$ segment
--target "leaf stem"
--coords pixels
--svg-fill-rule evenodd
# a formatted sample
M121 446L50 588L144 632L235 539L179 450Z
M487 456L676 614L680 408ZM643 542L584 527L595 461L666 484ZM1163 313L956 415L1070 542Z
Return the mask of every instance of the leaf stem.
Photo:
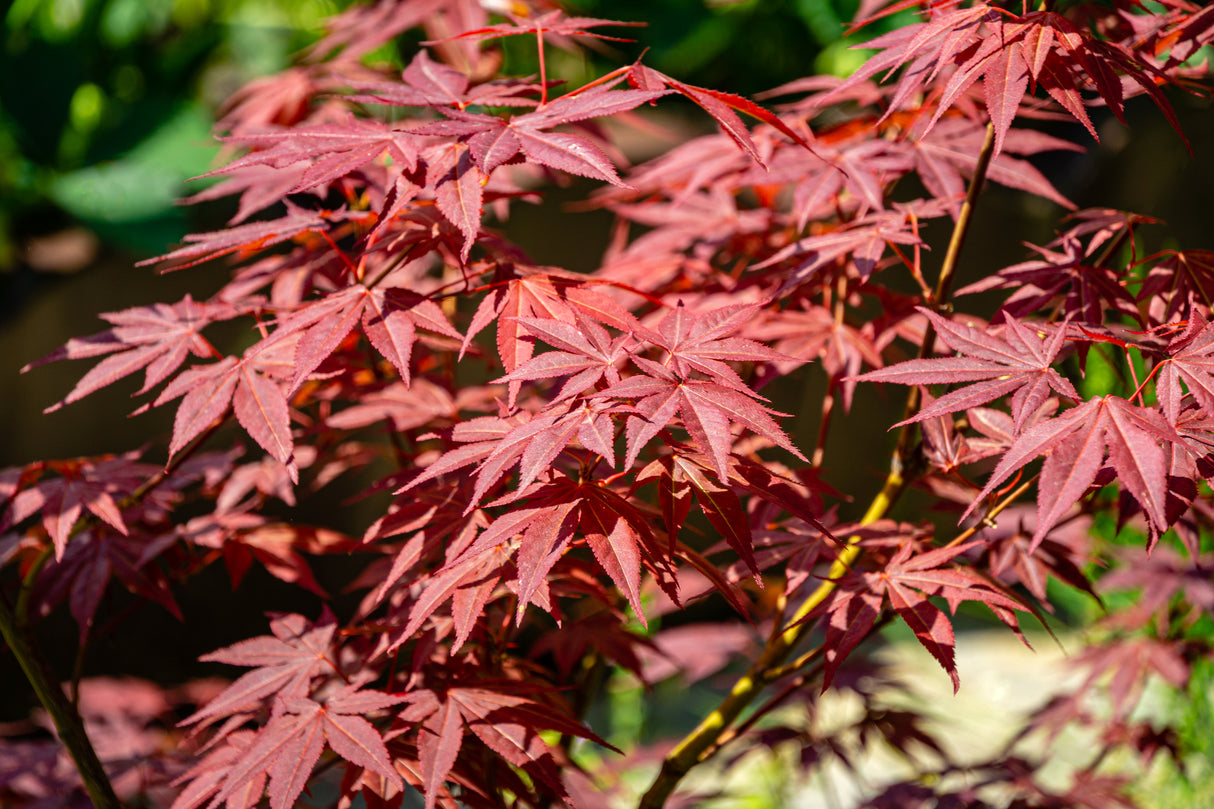
M944 546L948 548L954 547L966 541L976 534L979 529L985 526L992 525L995 518L1010 506L1032 486L1039 476L1039 472L1026 480L989 510L984 517L972 526L962 531Z
M934 292L932 303L938 305L946 301L950 294L961 249L964 245L969 229L977 198L983 187L990 161L993 155L995 139L995 129L993 123L988 123L983 143L975 167L966 198L963 203L953 230Z
M413 250L417 247L417 243L409 245L399 256L394 256L392 260L385 262L385 266L377 276L370 281L366 283L365 278L361 279L366 289L373 289L390 274L407 262Z
M548 91L546 75L547 73L546 68L543 29L542 27L537 27L536 34L537 38L538 58L538 63L540 75L541 93L540 108L546 107L548 101Z
M810 459L811 465L816 468L821 468L824 458L825 447L832 415L834 410L835 398L836 380L833 376L828 380L827 389L821 401L820 423L815 447Z
M832 593L840 579L848 572L860 554L859 535L851 537L836 558L822 583L805 600L788 620L783 630L774 634L747 672L739 678L723 701L668 753L657 776L638 804L638 809L661 809L685 774L719 748L718 742L746 707L770 681L770 670L780 670L785 659L815 626L807 619ZM983 185L994 147L994 125L989 123L965 201L958 216L930 303L939 309L950 296L960 253L970 226L976 201ZM905 489L911 476L908 471L915 449L915 424L901 427L885 481L858 524L864 526L884 517ZM919 409L920 393L918 386L910 386L904 417L909 419ZM934 330L929 323L919 349L921 358L930 354L934 338Z

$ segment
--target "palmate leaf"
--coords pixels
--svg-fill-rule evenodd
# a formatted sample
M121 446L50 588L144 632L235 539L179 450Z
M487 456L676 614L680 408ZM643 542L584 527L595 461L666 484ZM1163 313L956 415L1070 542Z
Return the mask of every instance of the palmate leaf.
M301 308L283 320L274 335L275 340L285 339L292 335L299 335L293 365L293 374L289 390L294 393L308 378L339 346L356 324L360 324L370 343L391 363L407 386L411 378L410 361L418 327L459 340L463 338L449 323L439 306L428 298L401 289L368 288L360 284L354 284Z
M1136 302L1148 311L1151 324L1161 324L1187 319L1190 310L1200 307L1208 318L1214 303L1214 250L1167 250L1141 260L1141 264L1152 263L1136 297Z
M68 542L80 518L86 511L126 537L129 531L118 504L137 489L152 472L152 467L139 461L140 453L134 452L117 457L107 456L35 463L23 469L0 517L0 531L19 524L35 515L40 515L40 522L54 545L56 561L63 561ZM54 472L55 476L44 476L46 472Z
M137 267L168 261L165 271L183 269L233 253L250 254L310 232L328 231L333 224L349 217L345 212L312 211L300 207L285 199L287 215L277 219L250 223L212 232L186 235L187 245L167 254L138 262Z
M234 588L238 586L244 575L256 561L269 574L283 581L293 584L325 598L330 597L316 580L308 564L302 554L348 553L359 549L359 545L353 540L333 531L286 523L269 523L230 533L224 537L220 550Z
M487 173L476 166L468 148L462 144L453 144L438 151L440 157L432 161L427 170L427 186L433 187L437 206L444 217L460 231L464 238L460 253L460 260L466 264L480 228L484 199L484 186L488 179Z
M508 36L529 35L543 36L549 34L565 37L587 37L604 40L630 42L630 40L604 35L588 30L607 26L624 27L643 25L645 23L616 21L596 18L567 16L564 12L558 9L532 18L523 17L507 13L510 22L464 31L450 39L460 39L484 40ZM431 41L422 44L433 45L439 42Z
M229 686L216 698L184 720L183 724L208 725L223 717L257 707L264 700L307 696L313 678L334 668L331 645L337 628L333 615L326 609L316 624L297 614L283 615L271 619L270 627L273 634L245 640L203 656L202 660L228 664L255 667Z
M914 416L894 426L909 424L978 406L1011 393L1014 430L1020 431L1024 423L1053 392L1077 402L1081 398L1071 383L1051 367L1063 344L1066 328L1052 328L1052 333L1041 335L1007 315L1002 339L984 331L950 321L925 308L919 311L928 317L942 341L962 355L958 357L917 359L869 372L858 378L863 381L891 382L909 385L976 383L952 391L935 400Z
M440 20L454 12L464 11L459 7L471 5L450 0L422 0L408 3L382 3L352 6L344 12L326 21L324 37L311 48L311 58L319 60L339 49L344 58L354 60L392 40L408 29L423 25L436 18ZM484 22L488 13L477 5L473 7L478 14L472 19ZM457 13L456 19L463 17Z
M1050 531L1048 535L1034 546L1031 536L1034 532L1035 517L1030 506L1012 506L1000 517L998 525L983 529L981 536L987 544L983 551L991 575L1008 584L1018 583L1031 592L1046 611L1054 612L1047 595L1047 580L1052 577L1100 601L1082 569L1091 559L1090 519L1082 515L1066 519Z
M1202 255L1158 263L1146 278L1105 265L1124 236L1112 215L1086 218L1038 264L1004 275L1011 317L967 327L928 292L920 264L925 220L959 213L968 180L999 182L1065 205L1064 197L1026 159L1059 142L1015 127L1020 118L1088 120L1093 104L1120 109L1137 87L1198 72L1183 65L1208 38L1212 16L1178 0L1131 9L1134 0L1048 4L1057 14L970 0L920 1L924 25L881 39L876 72L836 95L847 107L821 107L822 79L799 83L814 96L782 113L633 64L549 101L556 83L500 79L496 36L595 37L601 21L552 13L550 0L376 0L336 22L320 51L343 49L245 93L228 119L229 145L251 150L215 176L222 184L198 198L241 195L234 227L192 237L169 260L235 259L237 277L210 303L128 311L64 353L96 362L65 402L144 369L144 392L177 406L168 477L123 469L0 473L0 504L18 524L0 526L5 582L34 578L35 608L64 603L84 626L117 579L142 598L169 604L167 586L222 558L234 583L265 574L328 601L302 554L355 549L353 540L288 518L311 490L356 467L374 520L361 549L377 557L353 578L365 594L346 622L274 616L273 634L228 646L205 661L245 666L177 731L164 728L156 754L121 762L117 780L157 785L184 766L170 746L186 731L207 734L175 809L246 809L314 803L398 807L408 782L430 807L488 809L605 804L569 753L586 701L616 664L640 676L707 675L741 649L747 628L689 624L648 637L638 626L716 588L746 619L807 596L844 546L826 531L838 521L821 499L846 500L818 477L857 458L836 457L837 405L898 337L943 352L863 378L935 387L917 420L925 439L903 470L947 508L971 497L956 472L980 455L1000 464L988 495L1043 457L1040 536L994 537L933 551L923 529L843 526L864 551L820 590L829 599L814 616L827 678L864 702L864 718L849 728L759 737L800 741L803 764L852 756L850 741L925 742L911 715L873 702L871 671L840 664L886 618L901 619L956 682L952 613L961 601L983 601L1014 630L1023 603L984 573L994 570L1040 597L1051 575L1083 588L1085 555L1059 539L1077 511L1113 510L1087 494L1115 476L1122 478L1121 518L1144 511L1153 539L1180 518L1195 551L1212 514L1196 477L1209 463L1214 377ZM483 216L500 221L568 173L599 179L621 221L605 261L584 275L535 265ZM643 105L676 92L703 108L723 130L631 175L623 174L611 124L650 123ZM1155 363L1139 395L1084 404L1059 370L1068 345L1104 338ZM816 358L829 376L826 399L802 407L821 428L821 451L806 464L775 410L797 385L791 369ZM265 452L208 466L179 486L176 472L230 415ZM1014 759L981 769L959 789L999 792L1012 803L1065 803L1064 797L1018 789L1033 776ZM412 59L396 84L372 51L416 22L427 29L398 43L442 42ZM1119 675L1118 687L1156 667L1180 683L1194 649L1176 642ZM1108 311L1147 318L1148 338L1089 336L1074 323L1108 317ZM753 723L706 724L690 742L714 748ZM923 296L887 289L877 271L906 265ZM969 801L917 783L886 800ZM816 665L785 692L812 709ZM216 328L227 350L212 349L199 332L239 315L250 329ZM1077 781L1072 803L1100 805L1101 784ZM988 117L998 153L974 176ZM285 198L286 216L247 225L245 217ZM497 351L455 352L492 326ZM1183 623L1156 579L1146 600ZM349 209L305 212L300 194ZM0 805L16 784L0 761ZM921 179L928 199L896 203ZM76 799L50 789L26 802ZM863 85L890 70L888 92ZM910 311L925 298L941 316ZM62 558L39 568L51 543ZM1089 13L1092 33L1071 31Z
M540 515L537 510L517 510L504 520L510 524L504 531L502 524L498 526L497 543L466 551L430 576L424 589L410 609L408 622L399 638L389 646L388 652L409 640L444 603L452 601L452 613L456 632L454 648L462 646L501 578L503 570L518 549L510 543L512 537L508 529L519 526L520 530ZM492 524L482 537L493 529Z
M760 579L754 552L754 541L751 530L751 521L740 499L733 489L713 480L705 474L707 470L689 458L674 454L670 459L668 481L663 481L672 492L694 493L704 515L743 562L758 584ZM671 533L671 542L676 537L682 522L668 519L668 529ZM683 504L679 509L686 516L688 504ZM663 508L668 514L674 509Z
M967 188L962 177L972 177L984 135L984 127L965 117L945 117L924 136L909 139L900 145L912 153L916 172L926 188L936 199L949 201L950 214L956 219ZM1065 140L1027 129L1009 129L1004 136L1003 149L988 165L986 179L1004 186L1025 191L1050 200L1068 209L1075 209L1075 204L1068 199L1029 161L1012 155L1030 156L1047 151L1083 151L1082 147Z
M954 657L955 639L951 622L946 614L930 601L929 597L942 596L954 613L961 602L974 601L987 605L1003 623L1020 635L1016 612L1032 613L1031 609L1014 594L976 571L949 563L977 543L970 543L915 553L915 543L904 540L884 565L872 570L858 569L846 573L819 612L826 617L826 662L823 689L827 688L841 663L875 625L886 599L894 611L913 631L917 639L950 675L956 692L960 684Z
M496 346L505 371L510 374L533 356L535 347L533 334L524 324L527 318L558 321L578 328L577 312L592 321L626 332L632 332L639 326L635 317L609 296L587 285L583 278L560 273L512 268L504 283L482 299L466 332L461 353L465 352L475 336L490 324L496 321ZM508 405L513 407L522 383L521 378L508 381Z
M93 624L95 615L112 580L119 582L130 592L150 602L159 604L181 622L184 618L173 597L169 580L159 565L146 562L143 556L151 546L146 536L125 536L102 530L87 530L75 536L58 563L52 566L41 579L35 592L42 609L49 610L62 601L66 601L79 629L79 641L84 643Z
M490 81L471 86L468 76L449 65L431 59L426 49L421 49L401 74L401 82L375 82L353 81L348 84L360 93L346 98L358 102L419 107L452 107L463 110L471 105L486 106L537 106L538 100L527 97L539 95L539 86L525 81L506 79Z
M880 350L881 341L872 326L857 326L837 321L829 310L803 301L799 308L788 308L768 313L758 325L751 324L749 331L755 338L771 343L774 350L796 359L773 363L776 371L786 371L805 361L817 359L826 373L842 388L844 409L849 411L863 364L877 369L884 365Z
M534 318L515 318L516 322L530 333L557 349L531 358L495 382L533 381L561 377L569 377L557 395L551 402L555 404L576 396L595 386L599 381L605 379L608 384L615 384L621 380L618 366L627 355L627 347L635 342L629 335L622 335L612 340L607 331L575 310L578 327L557 320ZM601 446L586 446L601 452L614 467L609 430Z
M201 335L202 329L213 322L230 319L238 313L236 307L222 302L196 303L191 296L187 295L175 305L155 304L100 315L114 327L86 338L75 338L49 355L22 368L23 373L42 364L55 361L108 355L85 374L66 397L43 411L49 413L80 399L141 369L145 370L145 381L139 393L146 392L167 379L191 355L202 358L212 356L214 350Z
M598 564L607 574L626 599L642 626L648 626L641 600L641 556L654 557L657 543L643 515L623 498L605 487L582 487L586 494L580 508L580 529Z
M1002 151L1004 138L1024 97L1039 85L1099 141L1079 91L1094 90L1123 124L1124 96L1122 74L1148 94L1182 137L1171 106L1155 84L1169 79L1166 74L1119 43L1098 39L1055 11L1033 11L1020 16L984 3L960 8L949 4L931 9L929 21L901 28L867 43L880 51L828 95L843 95L850 87L881 73L907 66L889 108L891 112L946 74L932 124L981 77L988 118L995 127L995 155Z
M1101 592L1137 590L1132 608L1115 619L1116 625L1132 628L1143 626L1154 620L1157 627L1166 626L1171 619L1169 615L1179 602L1194 608L1179 621L1186 626L1199 620L1214 608L1214 580L1208 563L1195 558L1197 554L1192 552L1188 560L1170 547L1157 547L1151 550L1136 551L1124 554L1121 567L1100 579L1099 585Z
M681 301L659 322L656 332L646 329L638 335L665 350L668 355L661 364L685 379L694 371L707 375L717 382L740 392L750 391L726 361L742 362L785 361L790 358L750 339L736 335L761 312L761 304L743 304L727 306L696 314L688 310Z
M601 654L625 670L639 676L641 672L641 649L652 649L652 641L631 627L622 613L610 610L603 610L582 618L568 619L553 632L543 636L532 650L532 656L553 655L558 675L563 679L571 677L588 652Z
M524 505L516 503L511 511L493 520L468 546L436 571L411 609L404 636L413 635L436 610L463 589L497 581L508 572L507 563L514 557L516 570L511 579L517 582L518 598L517 617L520 622L525 608L532 602L551 612L544 577L570 547L579 531L598 564L627 599L641 623L646 623L639 592L642 560L651 568L667 566L666 554L648 524L648 518L641 510L607 487L590 482L578 483L565 478L530 491ZM483 598L473 604L451 604L456 624L468 624L476 617L467 611L479 611L485 603ZM455 643L462 644L464 636L461 632Z
M1156 394L1164 414L1173 425L1179 421L1182 401L1181 381L1207 416L1214 415L1214 332L1214 324L1208 323L1199 310L1194 309L1186 329L1172 340L1166 348L1166 357L1159 365L1156 381Z
M351 115L344 120L263 132L243 131L223 139L234 146L253 147L254 151L195 179L244 173L253 168L272 169L274 173L257 175L261 184L272 182L276 174L282 173L295 181L276 196L259 199L259 207L242 206L241 220L252 212L296 193L316 190L350 174L385 155L390 156L396 172L416 170L418 161L419 139L407 131L372 119L356 118Z
M275 337L250 347L240 359L229 356L210 364L192 367L181 373L168 384L152 404L158 406L180 397L182 401L176 412L170 455L176 454L225 414L230 405L240 424L253 439L274 458L286 466L295 481L299 471L293 460L294 442L291 432L289 406L280 378L295 351L295 339Z
M1034 11L1021 15L984 3L963 7L951 3L932 6L927 21L906 26L868 42L865 46L879 51L823 99L822 103L845 96L854 86L882 73L888 75L905 68L887 112L887 116L935 86L939 93L929 127L961 100L976 81L983 79L983 102L996 135L995 156L1001 153L1006 135L1025 96L1040 86L1096 139L1100 140L1085 107L1084 90L1094 90L1106 106L1124 123L1123 75L1149 95L1183 139L1172 108L1155 83L1170 80L1166 74L1122 44L1098 38L1055 11Z
M680 304L669 311L655 330L639 329L637 335L666 351L661 363L633 354L630 361L645 374L628 377L592 395L590 399L629 400L637 410L626 417L626 467L632 467L643 447L669 424L677 415L696 448L712 459L721 481L728 479L727 460L732 442L729 423L738 423L803 459L801 454L770 416L783 415L756 402L759 398L724 361L777 361L789 358L751 340L734 336L761 307L754 304L725 307L694 315ZM709 376L711 381L689 378L693 372Z
M943 215L949 208L947 201L936 200L910 209L897 209L869 214L834 230L806 237L782 248L769 257L754 265L752 269L765 269L787 262L790 266L788 276L780 290L781 294L815 280L818 272L847 256L862 279L868 279L878 268L878 264L889 245L922 245L923 241L916 231L921 219Z
M631 467L645 445L670 424L677 415L695 447L712 460L714 470L722 481L728 478L728 458L733 440L730 423L738 423L802 459L806 460L772 418L771 415L786 415L770 409L732 388L715 382L694 380L684 381L671 375L665 379L654 376L632 376L592 397L631 401L639 415L628 415L626 421L627 454L624 465ZM653 362L648 367L653 370L662 367Z
M1089 490L1105 460L1106 455L1123 489L1139 503L1155 528L1162 532L1169 524L1165 511L1167 470L1162 444L1183 444L1183 439L1159 411L1135 405L1119 397L1105 396L1088 400L1056 417L1043 421L1021 433L1003 456L983 489L963 517L968 516L986 496L1023 466L1041 455L1046 455L1038 488L1038 518L1032 544L1040 543L1054 525Z
M210 806L215 806L252 785L259 793L268 776L271 809L292 808L310 780L313 769L326 746L354 765L373 771L399 788L404 784L395 770L380 734L361 714L377 711L402 702L405 698L348 685L319 703L307 697L283 698L282 707L257 734L215 787Z
M793 129L776 115L747 99L737 95L686 84L637 62L629 72L629 80L633 86L649 91L658 92L662 90L677 92L694 102L713 118L725 134L761 167L765 164L748 130L735 111L740 111L769 125L809 151L814 152L813 148L803 135Z
M587 739L613 750L612 746L552 704L532 700L527 691L536 692L513 682L502 682L486 679L472 679L463 684L440 691L428 689L417 689L409 693L400 718L418 727L418 745L427 809L434 806L445 781L464 747L464 738L469 732L498 756L542 782L559 797L569 800L556 768L555 751L540 738L539 731L550 730Z
M595 143L583 136L551 131L555 127L624 112L665 95L666 90L613 90L607 85L599 85L579 94L563 96L533 111L507 118L452 109L441 110L448 119L418 126L411 130L414 134L455 137L468 144L473 161L485 175L520 154L529 161L556 170L624 186L611 160Z
M1122 276L1115 268L1103 265L1093 259L1094 247L1082 244L1076 232L1082 230L1082 225L1064 234L1051 245L1062 248L1057 250L1029 245L1042 257L1005 268L997 273L958 290L958 296L998 289L1008 289L1013 291L1002 305L999 316L1021 317L1046 309L1056 301L1060 303L1063 315L1075 321L1098 326L1111 321L1119 315L1135 320L1140 317L1132 295L1122 286Z

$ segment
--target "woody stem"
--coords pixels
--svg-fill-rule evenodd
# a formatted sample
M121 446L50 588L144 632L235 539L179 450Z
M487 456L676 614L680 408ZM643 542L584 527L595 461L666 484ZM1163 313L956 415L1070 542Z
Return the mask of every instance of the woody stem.
M121 804L102 764L85 732L82 720L55 682L45 658L24 632L18 630L15 617L6 598L0 598L0 634L17 660L41 703L51 717L62 742L67 749L81 777L94 807L98 809L121 809Z

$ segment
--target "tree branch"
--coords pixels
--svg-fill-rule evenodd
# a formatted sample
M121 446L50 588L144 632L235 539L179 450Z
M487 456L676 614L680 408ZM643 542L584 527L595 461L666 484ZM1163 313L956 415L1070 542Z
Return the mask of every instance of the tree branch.
M798 607L781 632L774 634L746 674L739 678L723 701L667 755L657 776L638 804L639 809L661 809L684 775L707 757L740 714L769 682L768 671L780 668L786 658L811 630L814 624L806 619L827 599L860 554L859 536L852 536L835 560L821 585ZM930 304L940 307L950 296L960 253L970 226L977 197L981 191L994 147L994 126L989 124L966 198L955 225ZM858 524L864 526L884 517L903 492L909 480L908 469L915 449L915 424L901 427L885 482ZM903 418L910 418L919 409L920 395L918 387L911 386ZM934 330L929 323L919 349L920 358L929 355L935 338Z
M0 633L20 665L40 702L50 715L60 739L68 751L81 777L95 809L121 809L121 804L113 789L111 782L86 733L80 717L51 676L49 666L38 649L17 626L14 615L6 599L0 598Z

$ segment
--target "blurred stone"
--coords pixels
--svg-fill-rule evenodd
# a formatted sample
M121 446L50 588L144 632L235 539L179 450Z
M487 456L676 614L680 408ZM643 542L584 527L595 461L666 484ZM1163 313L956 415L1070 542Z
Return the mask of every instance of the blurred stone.
M81 227L72 227L47 235L28 238L22 247L21 256L26 264L37 271L59 274L70 274L80 271L94 262L100 250L100 241L93 232Z

